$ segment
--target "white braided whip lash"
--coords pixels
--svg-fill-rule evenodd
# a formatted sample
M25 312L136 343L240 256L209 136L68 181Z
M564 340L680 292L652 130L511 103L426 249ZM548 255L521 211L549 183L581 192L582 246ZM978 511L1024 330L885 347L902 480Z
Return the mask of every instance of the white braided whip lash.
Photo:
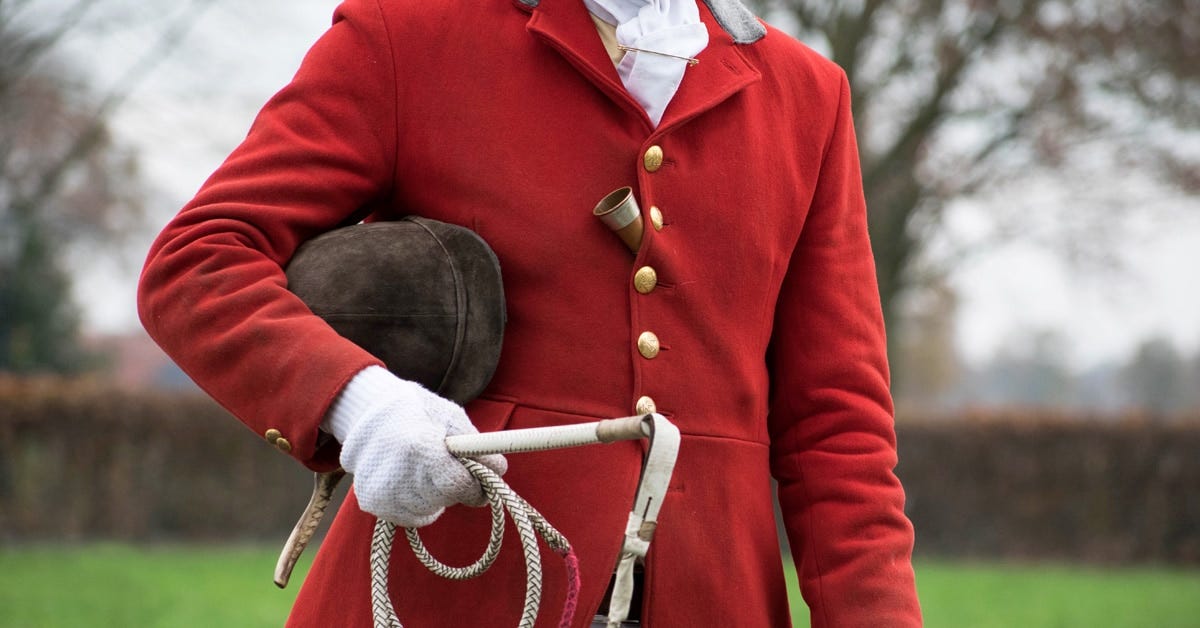
M488 545L483 554L474 564L464 567L453 567L443 564L431 555L420 539L416 529L406 528L405 534L418 560L432 572L444 578L459 580L477 577L490 568L499 553L504 533L504 510L512 517L522 544L526 567L526 590L524 607L519 628L533 628L541 602L542 588L541 563L537 537L539 533L550 547L562 553L569 551L569 542L523 499L519 496L492 470L473 460L464 457L459 459L481 484L491 510L492 522ZM396 525L383 520L377 520L372 539L370 561L372 580L372 611L375 628L403 628L397 616L388 591L388 566L393 548Z

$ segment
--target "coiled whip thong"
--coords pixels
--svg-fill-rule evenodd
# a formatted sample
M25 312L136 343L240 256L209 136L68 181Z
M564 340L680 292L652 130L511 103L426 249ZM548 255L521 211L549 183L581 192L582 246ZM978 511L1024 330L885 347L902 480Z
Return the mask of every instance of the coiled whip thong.
M552 549L566 560L570 586L560 626L569 626L573 615L578 591L578 570L568 542L490 469L470 458L483 455L529 452L644 438L648 441L635 500L627 522L607 619L609 628L618 628L628 615L633 589L633 573L635 561L645 556L657 524L657 515L666 493L679 448L679 430L663 416L656 413L578 424L451 436L446 439L447 447L482 484L493 518L487 550L474 564L466 567L448 567L430 556L413 528L404 532L417 558L434 573L450 579L465 579L479 576L491 566L499 552L503 536L505 509L509 512L520 535L526 563L526 583L525 606L518 628L533 628L541 603L541 568L536 535L541 535ZM336 487L346 472L340 470L316 474L312 497L284 547L275 570L275 584L285 588L297 560L313 536ZM388 594L387 577L396 525L377 519L372 541L370 565L372 573L372 608L375 628L402 628Z

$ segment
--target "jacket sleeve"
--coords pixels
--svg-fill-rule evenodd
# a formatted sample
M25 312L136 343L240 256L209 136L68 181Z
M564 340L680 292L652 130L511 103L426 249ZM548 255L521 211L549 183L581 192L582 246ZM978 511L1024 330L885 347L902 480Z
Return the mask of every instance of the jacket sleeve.
M299 244L323 231L356 222L390 194L395 151L395 75L382 16L374 0L351 0L337 9L332 27L310 50L293 80L264 106L245 139L154 241L140 278L138 312L147 331L199 386L261 436L274 429L285 439L276 445L315 470L336 466L336 444L319 437L318 424L338 391L360 369L380 362L336 333L287 290L283 268Z
M804 597L811 610L813 626L919 626L921 621L911 564L913 530L903 511L904 493L893 471L897 460L883 321L868 234L859 162L850 111L849 89L843 73L836 115L809 211L781 290L768 360L772 375L770 422L772 472L778 482L781 507Z

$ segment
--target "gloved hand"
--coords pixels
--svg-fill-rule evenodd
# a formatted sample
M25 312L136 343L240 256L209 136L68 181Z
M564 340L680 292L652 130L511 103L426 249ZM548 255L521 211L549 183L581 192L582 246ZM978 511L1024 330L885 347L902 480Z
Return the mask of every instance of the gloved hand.
M397 377L382 367L372 366L358 373L340 394L322 426L342 443L341 464L354 478L354 488L360 507L365 511L403 527L420 527L432 523L449 506L459 503L482 505L485 499L479 484L445 446L446 436L478 432L462 408L414 383ZM506 472L507 464L503 455L479 457L480 462L500 474Z

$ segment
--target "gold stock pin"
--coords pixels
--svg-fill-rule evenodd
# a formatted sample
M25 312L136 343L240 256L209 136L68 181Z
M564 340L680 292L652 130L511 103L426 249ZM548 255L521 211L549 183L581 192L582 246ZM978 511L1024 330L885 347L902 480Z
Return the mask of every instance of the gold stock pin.
M627 52L639 52L678 59L686 61L689 66L696 66L700 61L696 58L677 55L629 46L618 44L617 49Z

